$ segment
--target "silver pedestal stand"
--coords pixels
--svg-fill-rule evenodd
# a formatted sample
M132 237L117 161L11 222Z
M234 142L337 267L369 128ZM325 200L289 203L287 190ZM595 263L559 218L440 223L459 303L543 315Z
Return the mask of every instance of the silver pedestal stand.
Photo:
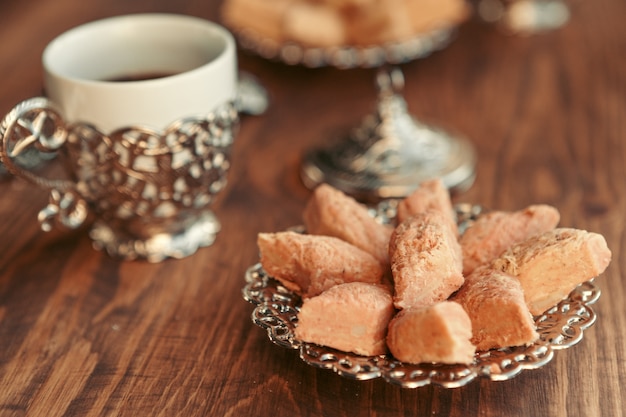
M380 70L377 79L379 94L376 111L364 119L362 123L340 142L327 148L313 150L304 156L301 169L301 177L306 186L312 188L323 182L327 183L361 200L376 200L386 198L400 198L410 194L422 181L439 177L449 189L461 191L467 189L473 182L475 176L476 154L472 145L464 138L456 137L441 129L424 124L408 113L407 105L401 94L404 82L402 73L397 67L389 71Z
M301 177L305 185L312 188L323 182L329 183L337 188L362 200L377 200L383 198L404 197L417 187L421 181L440 176L448 188L464 190L474 182L476 154L472 146L467 140L455 137L441 129L425 125L408 113L406 103L401 94L404 83L402 73L397 67L389 71L381 71L378 76L379 98L376 112L368 117L342 142L326 149L313 150L304 155L301 168ZM385 68L390 65L398 65L424 57L448 44L454 32L454 27L443 28L397 43L367 47L308 48L294 43L279 44L264 38L248 29L230 26L242 48L264 58L288 64L315 68L331 66L340 69L365 68Z

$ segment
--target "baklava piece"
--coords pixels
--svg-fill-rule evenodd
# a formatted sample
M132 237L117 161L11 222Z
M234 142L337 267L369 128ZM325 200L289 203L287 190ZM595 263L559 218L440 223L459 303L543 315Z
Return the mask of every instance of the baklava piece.
M388 250L388 244L393 228L378 222L370 215L367 207L344 193L327 184L321 184L315 189L304 210L303 219L308 234L333 236L348 242L373 255L385 267L389 265Z
M355 282L335 286L315 297L309 298L304 300L299 313L295 333L296 339L366 356L380 355L388 352L386 343L387 327L395 312L389 288L378 285Z
M538 315L558 303L580 284L601 274L607 267L611 260L611 253L603 236L597 233L588 232L584 230L568 228L557 228L531 238L509 249L492 263L493 268L517 277L520 282L524 292L525 299L530 311L534 315Z
M461 245L463 252L463 271L465 275L469 274L477 267L493 260L503 253L506 249L535 235L554 229L560 221L560 215L557 209L548 205L532 205L524 209L513 212L493 211L480 216L464 233L460 238Z
M522 288L518 279L508 274L497 271L487 267L481 267L465 278L465 282L459 291L450 300L459 303L467 312L472 324L472 343L476 346L477 350L484 351L495 348L529 345L535 342L539 338L533 318L526 304Z
M442 180L440 178L429 180L423 182L410 194L398 203L396 219L399 224L410 217L424 212L429 210L441 212L447 220L454 232L458 235L458 230L456 217L449 193Z
M383 276L383 270L380 264L373 256L350 244L334 237L307 235L289 231L276 233L259 233L257 241L260 252L260 261L263 268L270 276L278 280L288 289L305 297L312 297L333 286L342 283L356 281L374 283L380 283Z
M460 304L448 300L425 308L411 308L400 311L389 324L387 343L390 351L395 358L403 362L416 364L422 363L469 364L473 362L476 349L470 340L472 336L471 322L466 312Z
M421 214L411 217L396 227L390 241L389 248L392 275L395 289L394 302L398 309L413 307L425 307L447 299L450 295L460 288L464 281L462 273L462 260L461 249L456 237L450 228L444 215L435 211L428 211Z

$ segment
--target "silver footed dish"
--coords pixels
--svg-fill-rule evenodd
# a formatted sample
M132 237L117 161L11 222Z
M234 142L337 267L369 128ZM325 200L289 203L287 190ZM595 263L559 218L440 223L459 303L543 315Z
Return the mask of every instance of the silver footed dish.
M235 36L241 49L265 59L289 65L310 68L330 67L345 70L360 68L379 68L379 94L376 112L367 116L359 126L347 133L346 137L334 138L337 143L308 150L302 157L300 177L306 187L313 189L323 181L360 200L377 201L383 198L396 198L406 196L414 189L414 185L428 179L441 177L448 188L454 191L463 191L471 186L475 177L476 153L472 143L465 139L440 128L423 123L409 113L407 105L401 93L404 81L399 65L424 58L447 47L453 40L457 32L458 22L448 21L430 30L415 34L407 39L369 45L342 45L322 47L314 47L291 41L278 41L226 18L225 24ZM381 83L387 77L390 81Z
M582 283L560 302L540 315L534 317L540 338L531 345L476 352L473 363L466 365L454 365L433 363L410 364L399 361L389 354L369 357L301 341L295 337L299 309L303 301L298 295L288 290L264 271L258 262L247 269L245 276L246 283L242 291L244 299L254 305L252 316L253 323L266 330L269 340L273 343L284 348L298 350L300 359L314 367L331 370L343 377L354 380L369 380L379 378L403 388L416 388L432 384L446 388L455 388L463 386L479 378L501 381L512 379L523 371L541 368L551 361L556 351L572 347L583 339L584 331L596 322L596 314L591 306L600 298L601 290L593 280ZM455 206L461 232L482 212L480 207L467 204ZM388 220L395 216L395 205L388 200L381 203L375 210L375 215Z
M311 68L332 67L343 69L366 68L377 68L387 64L394 65L402 64L427 56L436 51L444 48L452 39L456 27L444 27L427 33L419 34L407 40L367 46L342 45L334 47L309 47L293 42L280 43L264 37L248 28L239 27L226 23L233 33L242 49L267 60L281 62L288 65L298 65Z

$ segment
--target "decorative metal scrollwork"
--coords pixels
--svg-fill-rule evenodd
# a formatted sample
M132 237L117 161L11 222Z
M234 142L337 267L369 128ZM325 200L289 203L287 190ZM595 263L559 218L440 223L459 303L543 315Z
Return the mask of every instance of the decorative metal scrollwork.
M227 181L226 175L230 167L230 153L238 125L238 113L233 103L227 103L202 117L177 120L161 132L142 127L128 127L105 134L92 125L81 123L66 123L54 103L45 98L38 97L22 102L7 115L0 126L1 149L0 156L5 166L12 173L50 190L50 203L40 212L39 219L44 230L49 230L55 223L73 228L80 226L87 217L88 208L94 212L97 218L92 234L97 246L126 258L147 257L153 261L169 256L186 256L201 246L211 244L220 225L207 209L216 194L223 190ZM13 159L33 147L40 151L60 153L69 179L52 179L40 176L17 165ZM194 229L194 221L203 224Z

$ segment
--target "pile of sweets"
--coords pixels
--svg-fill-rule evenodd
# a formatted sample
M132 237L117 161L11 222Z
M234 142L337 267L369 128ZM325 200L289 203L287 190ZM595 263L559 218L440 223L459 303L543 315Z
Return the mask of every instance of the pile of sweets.
M259 234L257 240L263 269L288 289L300 295L303 300L294 334L300 340L366 356L391 353L396 359L408 363L472 363L477 351L532 344L539 338L533 316L539 315L565 298L578 285L601 274L611 262L611 254L603 235L578 229L559 227L560 215L556 208L543 204L532 205L518 211L491 211L481 216L460 235L448 190L439 179L424 182L410 195L399 202L395 223L387 225L379 222L370 215L368 208L342 192L326 184L317 186L302 215L307 233L285 232Z
M469 17L470 9L465 0L225 0L222 10L223 21L231 28L242 31L247 31L263 39L279 44L291 42L307 47L371 46L406 41L421 34L455 26Z

